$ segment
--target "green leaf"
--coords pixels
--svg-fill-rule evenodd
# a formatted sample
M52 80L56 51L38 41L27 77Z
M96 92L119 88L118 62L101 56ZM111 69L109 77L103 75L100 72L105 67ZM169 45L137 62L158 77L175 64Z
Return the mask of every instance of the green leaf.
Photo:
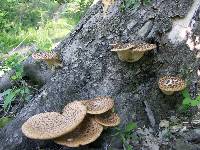
M182 91L182 94L184 98L190 98L190 95L188 90L186 89Z
M1 118L0 119L0 128L2 128L12 120L12 118L8 117L3 117Z
M132 130L137 128L137 124L133 122L131 122L127 124L125 128L125 132L129 132L132 131Z
M132 146L128 144L127 145L127 150L133 150L133 146Z
M192 100L191 102L191 106L198 106L200 102L196 100Z
M13 89L8 89L2 93L2 96L8 95L12 90Z
M10 92L10 94L8 94L8 95L4 97L4 102L3 106L4 110L5 110L10 106L12 101L14 101L16 94L15 92Z
M190 105L192 100L189 98L185 98L182 103L184 105Z
M200 101L200 96L197 96L196 99L198 101Z

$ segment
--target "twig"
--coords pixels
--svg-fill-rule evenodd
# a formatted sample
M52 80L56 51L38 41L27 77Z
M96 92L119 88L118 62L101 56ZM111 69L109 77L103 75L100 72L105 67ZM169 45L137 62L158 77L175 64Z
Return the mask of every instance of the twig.
M17 47L14 48L11 52L11 53L15 51L20 45L21 47L21 45L30 35L30 34L26 36L17 46Z

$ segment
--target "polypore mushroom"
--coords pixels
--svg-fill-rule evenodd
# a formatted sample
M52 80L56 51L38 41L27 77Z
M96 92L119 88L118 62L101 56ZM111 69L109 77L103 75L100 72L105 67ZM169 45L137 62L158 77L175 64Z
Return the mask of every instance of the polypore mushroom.
M114 100L112 98L108 97L97 97L91 100L87 100L81 101L87 108L87 113L92 114L100 114L105 112L113 108L114 104Z
M26 121L22 126L22 132L28 137L34 139L52 139L63 135L70 132L76 128L83 120L85 118L87 109L86 108L81 102L75 101L75 102L68 104L64 114L62 116L60 113L54 112L41 113L33 116Z
M163 93L165 93L167 95L172 95L175 91L179 91L183 90L186 86L186 85L185 81L180 78L180 77L169 76L165 76L159 79L159 87Z
M104 16L105 16L109 7L109 6L113 4L115 0L102 0L103 6L103 10Z
M58 67L62 67L62 63L61 62L58 54L54 52L42 52L38 53L34 53L32 54L32 58L36 60L44 60L52 70L53 70Z
M111 51L113 51L117 52L118 56L120 60L130 62L130 63L138 61L141 57L142 58L145 52L153 49L157 47L156 46L155 44L143 43L137 44L131 43L121 44L117 43L119 44L113 44L112 43L113 47Z
M81 124L73 131L72 132L60 137L55 139L54 142L58 144L70 147L79 147L81 145L86 145L96 140L101 134L103 130L103 126L96 122L95 119L90 116L87 116Z
M62 115L63 115L67 118L65 119L72 120L74 121L72 122L74 122L78 121L79 123L83 120L86 115L87 111L87 107L85 105L78 101L74 101L68 104L64 107Z
M108 127L112 127L116 126L120 124L120 117L115 113L111 111L108 111L102 114L96 115L95 114L95 118L96 122L97 122L102 125Z

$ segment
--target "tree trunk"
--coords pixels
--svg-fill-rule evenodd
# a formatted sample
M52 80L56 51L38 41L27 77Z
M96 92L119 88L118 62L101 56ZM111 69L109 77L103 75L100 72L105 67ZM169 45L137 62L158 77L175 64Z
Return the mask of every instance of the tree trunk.
M60 52L64 65L62 69L58 69L48 82L42 87L39 94L34 96L30 102L25 106L12 122L0 131L0 150L26 150L43 148L46 149L62 149L62 147L55 144L51 141L38 141L29 139L24 136L21 131L22 124L30 117L41 112L52 111L56 111L61 112L62 108L68 103L75 100L88 99L98 96L110 96L114 98L117 111L122 119L120 127L122 127L131 121L135 121L139 127L153 128L153 135L159 132L159 126L160 120L167 119L171 116L177 116L177 106L181 103L183 99L179 93L169 96L164 95L159 89L158 84L159 77L166 75L178 75L187 80L189 89L195 96L196 92L195 86L197 82L198 57L200 29L200 4L199 0L154 0L148 5L142 6L132 9L126 9L123 13L120 9L121 2L117 0L114 4L109 7L107 15L103 18L102 5L101 1L93 5L75 29L55 50ZM149 52L140 60L134 63L123 62L119 60L116 53L112 52L110 44L117 42L133 42L135 41L142 41L157 44L157 49ZM114 132L111 130L106 130L99 140L88 146L79 149L95 149L106 150L110 144L110 137ZM177 148L177 140L173 144L169 142L167 149ZM112 146L117 149L122 149L120 142ZM195 148L200 149L199 145L193 145ZM157 150L150 146L147 149ZM161 150L163 148L158 144Z

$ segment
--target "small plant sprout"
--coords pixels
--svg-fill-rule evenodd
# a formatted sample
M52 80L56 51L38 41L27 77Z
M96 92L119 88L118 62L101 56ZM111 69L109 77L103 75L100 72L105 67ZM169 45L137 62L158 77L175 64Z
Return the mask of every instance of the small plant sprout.
M182 91L182 95L184 98L182 104L183 108L187 110L188 108L198 106L200 103L200 96L198 96L194 99L192 99L189 93L188 89L186 89Z
M155 44L143 43L136 44L132 43L121 44L117 43L118 44L112 44L113 47L111 51L117 52L118 56L121 61L124 61L132 63L137 61L141 59L143 57L144 53L148 51L156 48L156 45Z
M3 106L4 110L5 111L9 110L10 107L13 101L15 101L15 100L18 96L20 99L20 101L27 101L29 98L30 91L28 87L23 87L19 88L15 87L11 89L8 89L2 93L2 95L4 102Z
M186 88L186 84L184 80L177 76L165 76L160 78L158 83L159 87L164 94L168 95L172 95L173 93L177 91L181 91Z
M38 60L44 60L52 70L55 70L55 68L60 67L62 67L63 66L60 60L60 58L58 54L54 52L42 52L38 53L33 53L32 55L33 59Z
M138 139L137 138L133 133L136 128L137 130L137 126L136 123L132 122L130 122L122 129L118 128L114 128L116 129L116 133L112 136L119 137L123 144L124 150L133 150L133 148L131 144L130 146L130 141L134 139Z

